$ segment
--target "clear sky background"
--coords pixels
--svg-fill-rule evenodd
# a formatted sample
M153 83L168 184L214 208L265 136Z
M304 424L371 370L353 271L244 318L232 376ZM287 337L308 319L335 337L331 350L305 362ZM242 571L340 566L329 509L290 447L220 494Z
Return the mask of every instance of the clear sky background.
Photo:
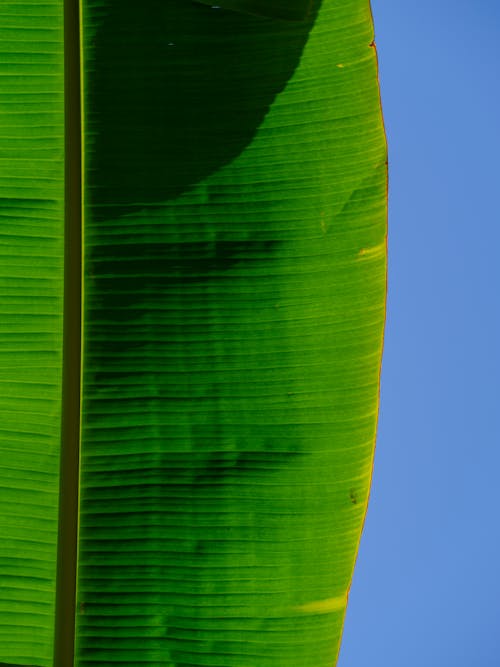
M500 94L500 2L496 0L372 0L383 104L389 147L390 190L389 203L389 291L378 438L371 498L349 601L339 667L500 667Z

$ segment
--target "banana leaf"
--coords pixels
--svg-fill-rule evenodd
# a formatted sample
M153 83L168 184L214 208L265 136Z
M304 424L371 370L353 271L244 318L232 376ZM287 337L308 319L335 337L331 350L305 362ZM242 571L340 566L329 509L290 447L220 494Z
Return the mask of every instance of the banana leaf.
M0 14L0 665L74 667L330 667L335 664L353 569L368 498L374 450L385 303L387 165L370 7L367 0L271 2L229 0L212 5L184 0L81 0L3 0Z
M229 9L234 11L245 12L257 15L287 20L302 20L306 19L312 7L312 0L212 0L195 0L210 6L214 9Z

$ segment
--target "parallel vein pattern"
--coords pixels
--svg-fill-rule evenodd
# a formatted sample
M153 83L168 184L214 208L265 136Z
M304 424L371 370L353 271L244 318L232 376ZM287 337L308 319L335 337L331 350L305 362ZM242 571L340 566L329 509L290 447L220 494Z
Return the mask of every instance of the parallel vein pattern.
M63 216L64 177L63 134L63 37L61 0L3 1L0 5L0 534L0 663L46 667L52 664L53 644L61 399Z
M386 152L379 105L370 11L366 0L316 1L309 23L290 23L235 13L179 0L145 3L85 0L84 15L86 165L84 387L77 637L79 666L254 667L332 667L336 657L354 559L367 500L374 443L384 310Z

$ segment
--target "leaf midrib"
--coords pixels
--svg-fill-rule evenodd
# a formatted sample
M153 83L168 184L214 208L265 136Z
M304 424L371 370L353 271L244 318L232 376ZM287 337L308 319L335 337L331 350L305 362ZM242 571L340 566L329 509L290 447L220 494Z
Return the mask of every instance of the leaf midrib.
M61 447L59 501L59 517L57 558L54 654L54 667L71 667L74 663L77 551L81 388L82 296L82 164L81 57L80 0L64 0L64 121L65 125L64 212L64 290Z

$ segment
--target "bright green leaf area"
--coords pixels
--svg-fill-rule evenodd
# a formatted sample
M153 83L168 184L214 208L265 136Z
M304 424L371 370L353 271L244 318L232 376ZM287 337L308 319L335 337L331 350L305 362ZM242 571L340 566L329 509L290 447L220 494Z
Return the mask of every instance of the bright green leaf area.
M54 619L61 401L63 263L63 34L60 0L40 2L14 2L3 0L0 9L0 519L0 661L45 667L51 665L54 628Z
M376 424L385 299L386 251L386 148L381 116L370 10L367 0L316 0L304 21L286 21L178 0L132 3L121 0L83 0L84 145L84 334L76 667L204 667L332 667L336 660L351 577L369 490ZM6 0L0 11L0 86L4 94L0 114L0 383L0 662L47 667L52 664L61 395L63 252L63 146L62 1L22 3Z

